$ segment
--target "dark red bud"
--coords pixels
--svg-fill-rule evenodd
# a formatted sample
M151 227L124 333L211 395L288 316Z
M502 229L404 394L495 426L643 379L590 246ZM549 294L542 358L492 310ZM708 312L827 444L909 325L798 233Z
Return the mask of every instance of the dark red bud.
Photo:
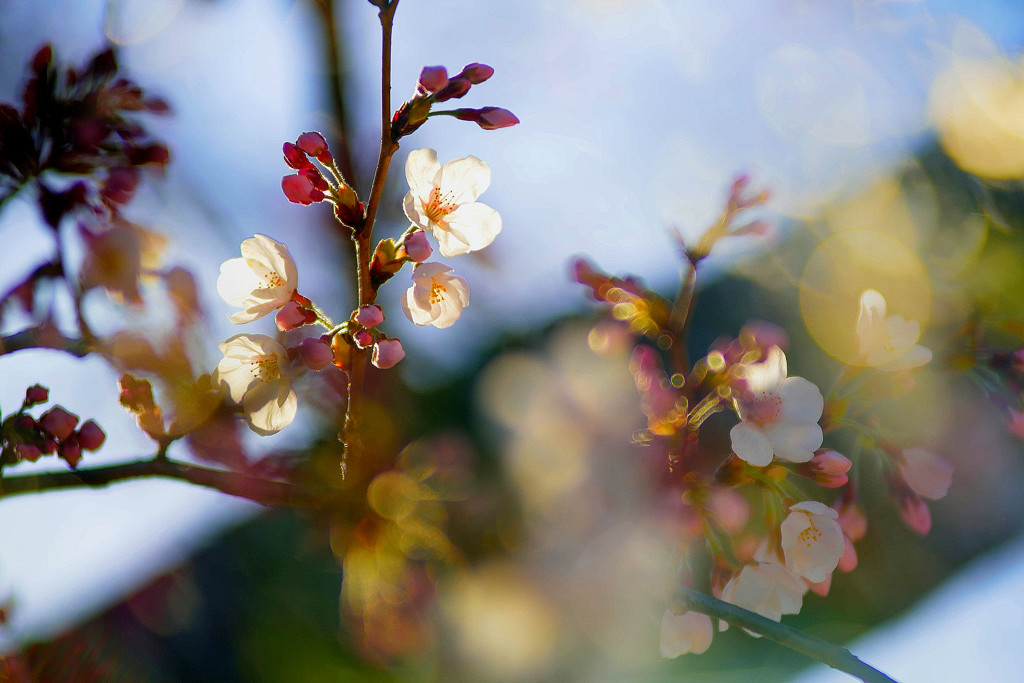
M287 142L283 144L283 153L286 164L293 169L300 170L312 167L312 164L304 153L293 143Z
M88 420L80 427L77 438L78 442L82 449L89 451L94 451L98 449L103 445L106 436L105 433L94 420Z
M37 461L42 454L42 451L36 445L24 443L19 443L14 446L14 451L18 458L22 460L27 460L31 462Z
M519 119L511 112L505 109L496 107L484 107L478 111L478 117L476 121L480 127L486 130L492 130L512 126L520 123Z
M449 81L446 68L442 66L423 67L417 85L427 93L433 93L438 91L445 87Z
M477 63L473 63L466 66L458 76L466 79L473 84L479 84L489 79L494 74L494 69L488 65Z
M82 454L82 450L76 436L71 436L59 443L57 451L59 456L63 459L74 469L81 460Z
M73 432L79 420L78 416L70 413L60 406L54 406L40 417L38 422L39 426L58 440L62 440L68 438Z
M470 89L471 83L468 79L461 77L457 77L450 80L444 88L435 95L435 102L443 102L452 99L457 99L463 97Z
M48 389L38 384L28 387L27 390L23 406L28 407L44 403L48 401Z
M317 158L324 163L330 163L331 157L326 140L319 132L305 132L299 136L296 142L297 148L306 154Z
M313 183L308 176L299 174L288 175L282 178L282 189L288 200L292 202L307 205L324 200L324 193L315 187Z

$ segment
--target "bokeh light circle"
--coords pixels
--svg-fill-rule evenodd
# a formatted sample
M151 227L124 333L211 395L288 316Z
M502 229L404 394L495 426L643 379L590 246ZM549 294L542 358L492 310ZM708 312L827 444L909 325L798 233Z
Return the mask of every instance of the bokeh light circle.
M849 231L832 236L819 245L806 264L799 286L800 309L805 324L815 342L828 354L844 363L855 364L858 356L855 335L861 293L867 289L876 289L886 298L889 315L897 314L919 322L923 330L930 317L932 290L926 268L916 254L896 238L884 233L872 231Z

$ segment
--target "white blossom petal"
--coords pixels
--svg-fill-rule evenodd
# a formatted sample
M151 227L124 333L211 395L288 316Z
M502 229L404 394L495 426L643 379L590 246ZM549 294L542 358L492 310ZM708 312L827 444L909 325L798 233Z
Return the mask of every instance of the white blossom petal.
M412 194L423 203L427 201L434 186L437 175L441 168L436 151L428 148L411 151L407 158L405 170L407 182L410 186Z
M766 435L771 443L776 457L782 460L797 463L807 462L811 460L816 449L820 448L823 442L823 431L817 423L787 423L783 422L766 430Z
M730 434L732 448L737 456L753 466L767 466L771 462L774 452L772 443L762 431L755 426L742 421L733 427Z
M838 514L835 510L817 501L807 501L790 506L790 513L780 527L781 543L787 566L792 572L814 583L824 582L837 567L839 560L845 551L846 545L841 528L837 520Z
M468 251L476 251L484 248L491 244L502 228L502 223L500 215L496 210L482 203L473 202L460 205L456 210L446 217L447 229L454 233L463 235L469 247ZM443 245L440 250L444 256L451 256L444 253Z
M678 614L666 609L663 614L660 633L660 651L662 656L666 658L674 658L686 653L701 654L709 648L713 637L713 629L710 617L701 613L690 611Z
M466 203L473 202L488 188L491 178L490 168L485 162L473 156L450 160L442 166L436 184L444 194L450 196L453 202L461 205Z

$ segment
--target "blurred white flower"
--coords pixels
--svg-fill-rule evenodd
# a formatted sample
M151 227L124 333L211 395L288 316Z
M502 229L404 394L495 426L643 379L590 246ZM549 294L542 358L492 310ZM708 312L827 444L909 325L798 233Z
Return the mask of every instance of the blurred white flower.
M683 654L701 654L709 648L713 638L713 629L710 617L701 613L690 611L679 614L667 609L663 613L660 632L660 651L662 656L666 658L675 658Z
M802 598L807 589L806 583L778 562L766 561L744 566L740 573L729 581L723 590L722 600L746 609L778 622L783 614L797 614L802 606ZM726 626L723 621L723 631Z
M862 363L884 370L893 371L914 368L927 364L932 359L932 353L928 348L916 344L920 337L920 327L917 321L908 321L899 315L886 316L886 301L879 292L869 289L862 293L860 301L860 311L856 328L856 340Z
M414 284L406 292L402 300L402 308L408 318L416 325L432 325L438 328L450 327L460 316L463 308L469 304L469 285L463 278L449 274L452 269L444 264L436 263L416 264L413 273Z
M838 522L838 512L822 503L814 501L807 501L790 506L790 513L781 525L781 545L784 553L786 565L792 572L814 583L824 582L835 569L846 547L842 530Z
M241 258L230 259L222 264L217 284L218 293L226 302L243 310L230 316L231 322L239 324L253 321L283 306L291 299L297 288L297 270L286 246L264 235L258 234L243 241L241 245Z
M404 210L410 221L424 230L432 231L442 255L448 257L467 253L487 247L500 231L502 225L500 215L490 207L474 200L488 188L490 181L490 169L486 163L473 156L452 160L441 166L434 149L421 149L410 152L406 165L406 177L411 188L404 200Z
M741 420L730 432L732 447L738 457L755 466L767 466L773 457L798 463L810 461L823 440L823 433L818 423L823 411L823 398L817 387L806 379L787 376L787 362L784 353L777 346L770 349L767 357L763 362L746 365L741 368L744 383L737 391L736 408Z
M239 334L218 345L224 356L212 374L213 385L226 391L234 402L241 404L250 428L255 432L262 435L274 434L293 422L297 409L297 397L291 386L291 372L286 349L271 337L264 335Z
M943 498L946 494L952 482L953 466L949 462L932 452L922 448L908 448L903 450L898 466L902 477L914 492L920 497L936 500Z

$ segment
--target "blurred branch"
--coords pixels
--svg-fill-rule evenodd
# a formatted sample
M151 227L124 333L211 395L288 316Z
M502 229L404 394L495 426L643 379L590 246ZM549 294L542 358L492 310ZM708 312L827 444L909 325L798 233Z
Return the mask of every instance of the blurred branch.
M167 459L153 459L95 468L0 477L0 498L22 494L81 487L101 488L116 482L147 477L161 477L181 480L255 502L264 506L293 505L310 505L314 503L313 497L299 490L293 484L230 471L209 468Z
M345 57L339 38L340 34L336 3L332 0L315 0L315 5L321 16L321 23L324 27L325 37L323 59L328 66L326 73L328 91L330 95L330 102L338 131L336 144L332 146L334 158L348 185L355 183L354 168L349 141L348 109L343 84L342 75L346 72Z
M678 597L687 609L705 614L759 634L783 646L798 652L838 670L870 683L896 683L890 677L861 661L847 649L816 638L747 610L686 587L680 587Z
M65 337L51 327L32 327L13 334L0 337L0 355L33 348L44 348L64 351L80 358L86 356L89 351L89 345L85 340Z

